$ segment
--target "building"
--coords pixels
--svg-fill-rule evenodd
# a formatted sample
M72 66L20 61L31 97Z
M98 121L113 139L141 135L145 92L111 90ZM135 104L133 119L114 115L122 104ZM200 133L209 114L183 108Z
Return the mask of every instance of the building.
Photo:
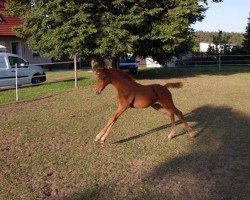
M152 57L149 57L145 58L145 66L148 67L162 67L162 65L161 65L156 61L151 58Z
M202 53L206 53L208 50L210 46L214 48L216 48L216 45L212 43L201 42L199 45L200 45L200 52ZM228 48L229 52L233 52L231 51L235 48L239 46L237 45L231 44L227 44L227 50ZM224 50L224 45L218 45L217 47L219 51L219 52L223 52Z
M18 55L24 58L29 62L34 64L37 63L50 63L51 59L40 56L38 52L33 52L28 46L24 40L16 36L16 34L14 30L14 27L22 24L22 20L16 17L11 17L5 16L2 14L0 14L0 52L4 52L13 53ZM0 12L6 11L5 8L5 0L0 0Z

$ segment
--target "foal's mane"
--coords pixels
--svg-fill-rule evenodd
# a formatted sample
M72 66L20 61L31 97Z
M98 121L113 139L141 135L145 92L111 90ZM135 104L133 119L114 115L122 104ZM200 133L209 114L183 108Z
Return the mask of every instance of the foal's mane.
M135 82L135 80L125 72L119 69L111 68L110 68L108 73L113 77L118 80L119 80L121 79L130 81Z

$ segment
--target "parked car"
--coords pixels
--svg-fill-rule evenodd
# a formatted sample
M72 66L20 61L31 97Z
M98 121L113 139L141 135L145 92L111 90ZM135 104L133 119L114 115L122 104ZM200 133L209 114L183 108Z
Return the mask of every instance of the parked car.
M14 54L8 53L0 53L0 86L12 86L16 84L16 80L15 79L16 75L16 71L15 64L17 64L17 69L18 85L29 84L37 84L46 81L46 75L44 70L42 67L34 65L29 65L29 64L26 60L19 56Z
M119 58L119 64L118 62L119 66L118 67L123 70L127 71L132 74L137 74L138 70L138 65L139 61L138 63L135 58L132 54L128 54L128 56L124 58Z

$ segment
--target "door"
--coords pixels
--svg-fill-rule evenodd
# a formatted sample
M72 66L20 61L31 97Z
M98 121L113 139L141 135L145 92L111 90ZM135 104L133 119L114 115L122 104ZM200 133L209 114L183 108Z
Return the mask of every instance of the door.
M14 55L15 54L19 55L19 42L12 42L11 45L11 51Z
M17 63L17 69L18 85L27 84L27 83L31 83L28 64L26 61L18 57L13 56L9 56L8 59L11 68L9 69L10 75L10 76L15 78L16 74L16 70L15 66Z

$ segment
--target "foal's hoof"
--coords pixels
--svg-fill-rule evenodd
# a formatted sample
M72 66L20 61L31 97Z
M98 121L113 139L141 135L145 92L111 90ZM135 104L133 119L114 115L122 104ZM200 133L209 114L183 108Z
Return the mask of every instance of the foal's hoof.
M170 140L175 136L173 135L169 134L168 136L168 140Z
M100 140L99 142L100 144L104 144L104 140Z
M98 143L103 144L104 142L105 141L100 138L95 138L94 141L96 142L100 142Z
M190 132L189 133L190 137L193 138L197 136L197 132L192 132L194 131Z

